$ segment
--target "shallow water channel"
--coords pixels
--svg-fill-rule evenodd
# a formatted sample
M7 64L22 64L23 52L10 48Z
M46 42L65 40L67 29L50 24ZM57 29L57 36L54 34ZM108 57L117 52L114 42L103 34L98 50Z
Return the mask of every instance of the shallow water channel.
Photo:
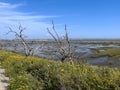
M75 44L73 43L71 44L74 49L75 56L74 58L78 60L83 60L85 59L86 60L87 59L89 60L86 61L89 62L91 64L95 64L104 62L108 60L108 57L106 56L94 59L90 58L92 59L88 59L88 58L89 58L94 55L98 53L90 48L94 48L107 47L120 47L120 45L118 44L107 44L109 45L105 44L81 44L79 43ZM42 48L37 49L37 51L35 53L36 56L39 56L50 59L54 59L56 60L60 58L55 55L57 54L54 54L52 50L48 49L51 47L53 48L55 47L55 43L46 43L48 44L44 44L42 47ZM13 43L9 43L7 44L2 48L5 49L13 51L22 52L23 52L23 48L22 50L21 45L18 45L16 48ZM30 44L32 45L30 46L34 48L41 45L38 43L34 44Z

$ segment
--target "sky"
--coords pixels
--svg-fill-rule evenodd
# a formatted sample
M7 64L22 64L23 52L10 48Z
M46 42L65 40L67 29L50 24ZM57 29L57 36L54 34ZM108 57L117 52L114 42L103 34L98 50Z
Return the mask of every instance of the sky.
M27 29L23 32L29 39L46 39L51 38L46 28L49 28L52 32L52 25L51 23L53 19L55 27L55 28L61 37L65 34L64 29L65 23L67 26L67 30L70 38L77 39L120 39L120 0L0 0L0 38L3 39L11 39L15 38L13 34L5 34L9 31L9 27L10 27L17 32L19 31L18 28L20 24Z

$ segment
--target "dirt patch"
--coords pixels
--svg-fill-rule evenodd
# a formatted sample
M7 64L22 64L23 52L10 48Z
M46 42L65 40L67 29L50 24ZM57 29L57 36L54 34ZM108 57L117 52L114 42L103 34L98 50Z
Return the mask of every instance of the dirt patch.
M0 90L7 90L7 89L9 78L4 75L5 71L6 70L2 69L1 65L0 67Z

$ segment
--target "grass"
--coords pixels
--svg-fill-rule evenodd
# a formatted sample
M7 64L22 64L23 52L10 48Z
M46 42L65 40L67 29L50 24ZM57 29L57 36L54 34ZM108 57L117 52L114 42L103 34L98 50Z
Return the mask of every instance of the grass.
M120 48L95 48L91 49L94 50L98 52L99 53L91 57L97 58L103 56L114 57L118 58L116 57L120 57Z
M2 51L1 49L0 54L0 60L2 63L2 67L5 68L6 75L10 78L10 80L8 90L119 90L120 88L120 70L116 68L100 67L94 66L88 65L90 64L77 63L77 62L72 65L68 62L61 63L60 61L56 61L50 60L45 59L36 57L27 57L22 55L7 51Z

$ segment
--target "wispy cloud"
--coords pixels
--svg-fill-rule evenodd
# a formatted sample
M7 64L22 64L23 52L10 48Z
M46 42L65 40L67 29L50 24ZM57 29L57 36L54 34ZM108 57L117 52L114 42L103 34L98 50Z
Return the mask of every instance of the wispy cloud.
M45 29L51 25L46 22L43 22L43 19L46 19L51 18L51 21L53 17L54 19L56 16L39 15L32 15L32 13L28 12L20 12L19 9L22 5L23 7L23 4L12 4L8 3L0 2L0 13L1 11L0 16L0 33L1 31L0 36L1 36L0 39L1 37L4 38L8 36L6 36L2 35L8 31L8 28L5 27L12 26L18 26L18 24L19 22L26 27L27 27L26 33L30 35L30 37L37 38L37 37L39 38L45 35L46 32L44 32ZM39 32L39 36L38 34Z
M1 8L6 9L13 9L18 7L24 4L15 4L13 5L9 3L0 2L0 9L3 9Z

